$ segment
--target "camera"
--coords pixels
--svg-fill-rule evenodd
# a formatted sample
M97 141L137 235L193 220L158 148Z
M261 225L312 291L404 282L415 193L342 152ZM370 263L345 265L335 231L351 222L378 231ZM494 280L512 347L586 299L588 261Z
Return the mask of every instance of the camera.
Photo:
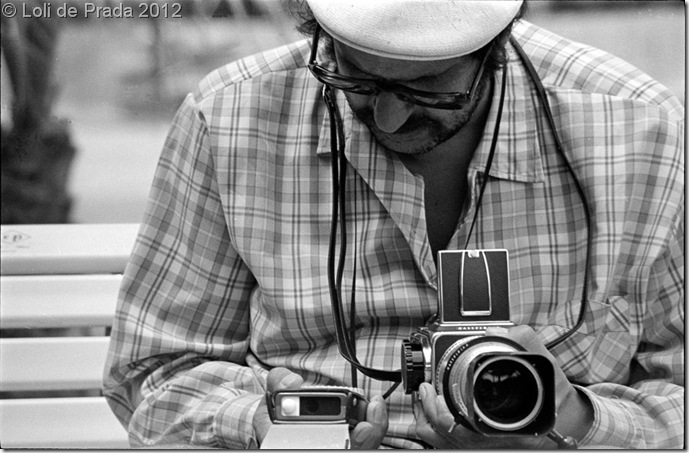
M544 356L527 352L519 344L505 338L485 335L487 327L512 327L509 314L509 285L508 252L504 250L459 250L438 252L438 313L402 343L401 352L403 386L407 394L417 391L422 382L430 382L445 400L457 423L485 435L533 436L546 435L551 431L555 423L554 368L549 359Z
M349 428L366 419L367 400L359 391L347 387L329 386L310 386L292 390L282 390L265 394L269 417L273 423L261 445L261 449L350 449Z
M304 387L297 390L284 390L266 394L268 410L271 421L276 424L287 423L309 423L335 424L346 423L353 427L360 421L365 420L366 410L369 401L360 393L347 387L327 386L315 386L311 387Z

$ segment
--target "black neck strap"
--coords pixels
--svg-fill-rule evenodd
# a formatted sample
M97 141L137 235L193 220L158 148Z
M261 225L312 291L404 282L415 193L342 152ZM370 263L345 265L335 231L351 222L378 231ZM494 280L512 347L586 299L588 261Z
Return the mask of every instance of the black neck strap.
M506 79L507 67L503 68L503 69L500 98L495 125L492 138L491 145L481 186L479 193L473 218L465 243L465 249L468 249L468 247L479 212L492 165L499 134L500 127L503 109L507 78Z

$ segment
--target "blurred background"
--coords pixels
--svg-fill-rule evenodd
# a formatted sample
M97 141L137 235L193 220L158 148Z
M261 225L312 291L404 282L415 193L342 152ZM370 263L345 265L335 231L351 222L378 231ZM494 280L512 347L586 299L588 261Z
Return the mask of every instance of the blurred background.
M174 112L183 98L207 72L235 59L300 39L282 0L184 0L151 2L147 0L96 0L87 3L107 8L84 18L85 1L2 0L2 76L1 80L2 162L2 223L128 223L141 221L156 163ZM564 1L532 0L526 19L571 39L596 46L629 61L668 87L684 102L685 90L685 6L683 1ZM74 8L78 17L58 18L58 7ZM127 6L131 8L135 18L102 17L109 13L121 16ZM17 15L9 18L8 3L17 8ZM138 17L146 12L151 18Z

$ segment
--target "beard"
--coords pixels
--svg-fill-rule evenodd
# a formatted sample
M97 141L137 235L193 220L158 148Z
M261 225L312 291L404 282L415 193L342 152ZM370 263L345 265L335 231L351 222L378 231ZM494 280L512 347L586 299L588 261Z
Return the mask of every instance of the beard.
M392 151L400 154L417 155L428 153L454 136L469 123L485 91L487 78L484 78L480 83L476 95L467 106L459 110L442 110L429 108L421 111L412 113L402 126L392 133L383 132L377 127L374 117L373 109L369 106L358 108L352 108L353 113L356 118L367 126L378 142ZM438 115L428 114L429 111L435 112L440 111L450 113Z

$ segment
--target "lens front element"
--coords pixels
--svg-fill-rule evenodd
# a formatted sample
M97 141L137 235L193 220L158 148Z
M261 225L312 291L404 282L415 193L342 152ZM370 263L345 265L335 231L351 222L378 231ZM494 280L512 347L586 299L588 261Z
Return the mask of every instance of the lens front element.
M501 431L513 431L525 427L537 417L543 405L543 385L540 377L532 365L522 358L515 356L493 356L480 362L475 368L473 389L474 397L474 409L485 424Z

